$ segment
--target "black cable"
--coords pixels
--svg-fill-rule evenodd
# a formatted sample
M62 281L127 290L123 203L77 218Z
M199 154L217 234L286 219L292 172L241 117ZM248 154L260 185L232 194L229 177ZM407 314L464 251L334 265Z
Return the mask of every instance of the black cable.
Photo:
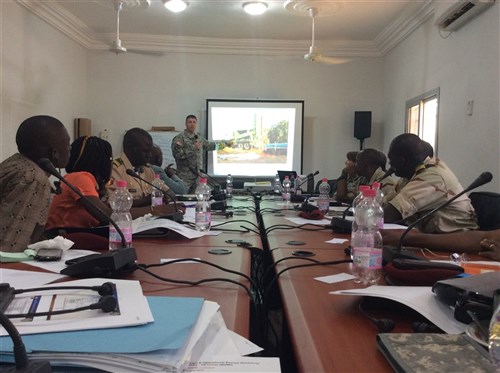
M250 221L243 219L234 219L227 221L216 224L211 226L212 227L220 227L220 226L232 223L236 223L241 222L247 223L251 225L257 229L259 229L259 227L254 223Z
M159 267L177 263L189 261L205 264L216 268L223 271L243 277L248 280L252 287L252 288L256 289L254 281L247 275L241 272L236 271L229 269L223 267L211 262L195 258L182 258L178 259L172 260L164 263L156 263L147 265L143 264L137 265L143 268Z
M243 287L249 296L251 300L255 301L249 288L243 284L236 281L225 278L214 278L204 279L197 281L177 280L163 277L156 274L144 268L140 265L136 268L152 276L153 277L166 282L170 282L178 284L182 284L194 286L204 283L211 282L228 282Z
M4 313L0 311L0 325L5 329L12 340L14 348L13 349L15 365L16 365L16 370L20 370L26 368L28 365L28 357L26 351L26 349L19 332L14 325Z
M327 266L328 265L336 265L346 263L352 263L352 259L344 260L321 262L316 261L310 258L296 257L285 257L287 258L291 258L309 261L313 261L315 263L312 263L297 265L285 268L276 274L275 276L269 283L263 294L264 305L267 301L267 297L269 292L271 288L280 276L285 272L292 269L308 267L323 265Z
M285 230L298 229L310 231L317 231L328 230L332 229L322 225L318 225L311 223L304 223L306 224L296 225L280 224L272 225L267 228L266 227L265 233L266 235L275 230L281 229ZM306 226L312 226L316 228L306 228Z

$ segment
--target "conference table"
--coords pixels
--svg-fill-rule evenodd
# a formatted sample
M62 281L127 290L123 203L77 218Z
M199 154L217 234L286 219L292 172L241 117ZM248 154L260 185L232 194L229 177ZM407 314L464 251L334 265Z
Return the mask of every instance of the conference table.
M273 278L268 282L260 282L271 289L267 293L261 288L261 294L278 298L277 302L264 298L264 305L278 304L283 314L281 336L278 349L283 372L391 372L392 368L377 348L376 339L378 331L373 322L361 313L358 307L363 297L357 296L331 295L331 291L364 287L350 280L328 284L314 279L318 277L351 272L352 268L344 251L349 245L349 235L336 233L324 225L309 224L300 229L287 218L296 218L299 212L293 204L283 205L278 197L266 196L254 199L247 196L235 196L231 202L233 217L214 216L213 225L214 229L225 229L218 235L208 235L191 240L172 232L165 237L151 238L133 238L139 265L159 264L162 259L196 258L231 270L236 273L228 273L207 264L190 262L169 264L147 268L154 274L170 281L165 281L141 270L128 274L124 278L140 281L145 296L162 296L199 297L218 303L223 317L228 328L245 337L252 339L257 335L257 344L263 340L262 320L256 320L252 311L253 303L247 291L251 284L245 276L251 276L253 282L266 268ZM374 310L374 317L386 316L396 320L395 332L412 332L410 316L395 310ZM194 286L173 281L198 281L211 278L223 278L234 282L221 281L207 282ZM335 265L320 265L298 268L291 267L310 263L309 259L323 262L338 261L343 262ZM24 263L0 265L5 268L28 269L33 268ZM209 252L214 249L224 249L231 252L224 255L217 255ZM254 271L255 263L265 264L261 271ZM313 256L296 256L297 252L311 252Z

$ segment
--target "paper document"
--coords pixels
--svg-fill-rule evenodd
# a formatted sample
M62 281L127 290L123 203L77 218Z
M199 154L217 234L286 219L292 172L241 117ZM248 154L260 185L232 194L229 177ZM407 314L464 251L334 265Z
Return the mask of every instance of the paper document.
M106 282L112 282L115 286L115 294L109 296L114 296L117 300L117 306L114 312L106 313L101 310L87 310L59 315L41 316L35 316L11 319L21 335L30 334L108 328L145 324L154 321L151 312L143 294L141 284L137 281L95 278L61 283L56 285L61 287L80 286L99 286ZM29 292L16 295L4 313L8 315L75 309L97 303L101 297L97 291L88 290L67 289L69 290L53 290ZM0 335L5 336L7 332L1 327ZM45 285L50 287L55 285Z
M33 286L33 284L37 284L37 286L47 284L54 281L59 279L65 277L64 275L51 273L29 271L0 268L0 283L8 283L12 287L16 289L28 288Z
M63 251L62 258L58 261L36 261L26 262L28 264L35 267L40 268L56 273L61 273L59 272L67 267L65 263L66 261L93 254L98 254L98 252L87 250L81 250L73 249L71 250L67 250Z
M380 297L393 300L412 308L448 334L460 334L466 331L467 325L459 322L454 317L452 308L446 305L438 299L432 291L431 287L421 286L417 287L405 286L372 286L364 289L341 290L332 292L329 294L342 295L352 295Z
M298 225L307 224L317 225L322 226L327 225L331 223L331 220L329 219L315 220L307 219L299 217L286 217L284 218Z
M203 232L199 232L175 221L161 218L157 219L146 218L142 217L143 218L133 219L133 225L132 230L133 234L155 229L161 228L165 228L171 230L180 234L189 239L198 238L203 236L206 234Z

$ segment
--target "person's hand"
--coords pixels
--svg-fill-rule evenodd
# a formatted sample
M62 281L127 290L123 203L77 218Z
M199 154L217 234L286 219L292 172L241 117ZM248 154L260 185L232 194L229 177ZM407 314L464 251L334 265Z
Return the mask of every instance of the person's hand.
M498 261L500 261L500 243L495 240L486 239L482 239L480 243L481 247L487 251L483 251L479 252L479 255Z
M171 167L173 166L173 164L169 164L165 169L165 171L168 177L172 178L176 173L177 172L175 168Z
M199 150L200 150L202 146L202 142L198 140L196 140L194 144L196 149Z
M225 143L227 147L233 147L236 143L237 142L233 139L229 139L231 140L225 141Z

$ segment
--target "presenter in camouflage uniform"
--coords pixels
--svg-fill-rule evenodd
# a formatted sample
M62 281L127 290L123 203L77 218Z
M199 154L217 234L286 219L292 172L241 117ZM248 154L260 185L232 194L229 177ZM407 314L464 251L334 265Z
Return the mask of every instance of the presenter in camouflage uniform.
M183 180L187 187L189 193L193 193L197 185L197 179L199 176L199 171L202 167L202 157L204 152L216 150L221 146L231 146L234 141L209 141L197 133L197 118L193 115L187 115L185 123L186 129L181 133L173 138L172 143L172 153L176 161L177 175Z
M386 223L404 220L408 223L445 202L461 192L463 188L457 178L444 162L437 158L429 158L425 153L424 149L426 145L417 135L406 133L396 137L391 143L388 154L391 166L395 169L395 175L409 180L396 196L384 208L384 219ZM463 195L418 225L419 230L426 233L445 233L457 231L478 229L476 214L468 196Z

